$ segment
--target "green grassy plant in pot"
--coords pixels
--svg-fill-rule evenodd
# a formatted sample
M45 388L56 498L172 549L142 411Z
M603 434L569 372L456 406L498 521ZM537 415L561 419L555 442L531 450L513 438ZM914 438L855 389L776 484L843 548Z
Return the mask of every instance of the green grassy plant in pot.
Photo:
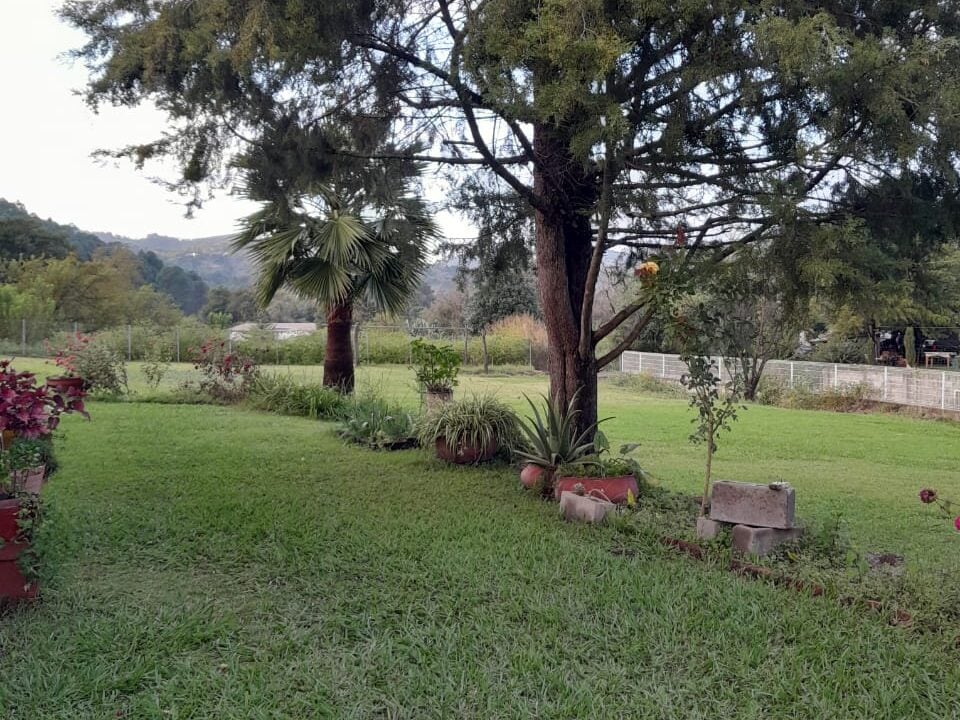
M619 457L604 456L608 449L608 444L603 434L598 432L595 440L596 452L561 466L557 469L554 487L554 496L559 499L562 493L575 490L580 485L586 494L619 504L623 504L640 495L640 485L645 482L645 474L638 462L628 455L638 447L638 444L628 444L621 446Z
M521 427L524 442L514 448L515 454L526 463L520 474L521 483L529 489L539 488L545 496L552 492L555 473L560 466L572 463L595 452L593 438L598 424L594 424L577 434L576 420L580 412L577 407L579 391L571 399L566 407L543 395L544 405L543 412L525 395L533 413Z
M424 342L421 338L411 342L411 355L417 380L424 390L427 410L430 411L452 399L453 389L458 383L457 378L461 361L460 355L449 345L439 346Z
M420 421L418 435L422 446L433 445L439 458L455 464L476 464L492 460L499 450L515 447L520 442L519 420L511 409L490 395L474 395L459 401L446 403L434 408Z

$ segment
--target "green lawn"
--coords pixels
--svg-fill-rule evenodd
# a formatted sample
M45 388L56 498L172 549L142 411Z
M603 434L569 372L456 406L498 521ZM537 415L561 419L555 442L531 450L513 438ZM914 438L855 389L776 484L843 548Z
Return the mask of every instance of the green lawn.
M7 614L0 622L0 707L4 718L592 718L959 718L955 689L960 683L957 655L936 638L887 626L881 618L728 574L638 540L636 556L615 555L616 530L568 526L558 521L555 508L519 491L510 468L450 469L418 451L384 454L341 445L323 423L216 407L94 402L92 423L69 418L60 451L63 468L43 493L48 509L40 543L45 566L43 603ZM746 480L782 477L798 487L800 514L818 519L841 509L860 545L903 551L915 568L955 563L958 538L915 501L919 484L933 484L960 497L960 474L953 463L957 426L892 417L841 415L750 407L718 455L718 476ZM640 439L642 461L668 488L698 490L700 449L686 444L690 417L682 401L636 396L606 385L601 400L614 440ZM511 401L543 388L542 377L467 377L463 389L492 388ZM414 402L408 370L369 369L363 379Z

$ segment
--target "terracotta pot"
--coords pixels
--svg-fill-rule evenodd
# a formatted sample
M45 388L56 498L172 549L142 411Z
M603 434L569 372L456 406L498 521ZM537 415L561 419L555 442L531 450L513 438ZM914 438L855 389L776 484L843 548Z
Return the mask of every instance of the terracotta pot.
M425 395L425 404L428 412L451 401L453 396L453 389L447 389L440 391L434 391L428 390Z
M85 383L84 379L80 377L70 377L62 376L60 377L52 377L47 379L46 385L55 391L62 394L67 394L71 388L82 392Z
M27 469L12 471L11 476L14 486L18 489L35 495L40 493L45 477L45 465L41 465L36 467Z
M495 439L487 443L485 447L481 448L468 444L462 444L456 447L451 447L442 436L436 440L435 447L437 457L448 462L456 464L475 464L491 460L500 446Z
M530 489L534 487L541 479L545 470L542 466L530 463L525 465L520 474L520 479L521 483L525 488Z
M16 499L0 500L0 556L0 599L30 599L36 597L38 589L36 582L30 581L23 575L18 563L19 556L31 546L27 543L17 542L16 538L18 533L18 519L20 508L20 502Z
M627 502L628 492L632 492L635 499L639 494L638 484L635 477L631 475L626 476L596 477L560 477L556 479L554 487L554 497L558 500L564 491L572 491L577 484L582 484L586 493L609 500L614 503L621 504Z

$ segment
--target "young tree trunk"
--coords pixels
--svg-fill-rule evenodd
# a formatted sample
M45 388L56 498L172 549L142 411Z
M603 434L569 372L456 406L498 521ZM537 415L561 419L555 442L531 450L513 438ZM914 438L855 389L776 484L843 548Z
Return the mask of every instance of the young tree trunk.
M705 475L705 484L701 503L700 512L701 516L705 516L707 507L709 503L709 499L711 487L712 461L714 452L713 433L713 426L711 422L708 427L707 442L707 453Z
M481 337L483 360L483 370L484 374L488 374L489 368L489 358L487 344L486 328L484 327L481 331Z
M351 330L352 324L352 304L348 302L330 306L327 311L327 340L325 349L323 382L324 386L335 388L343 393L351 393L354 388L354 369Z
M580 413L578 424L581 430L597 421L597 370L595 349L591 340L589 354L584 358L580 352L580 321L592 249L591 211L596 201L596 184L593 175L584 170L583 164L571 158L568 139L549 126L536 125L534 129L534 149L537 160L534 167L534 192L546 201L547 209L536 210L535 219L536 263L541 304L548 338L548 352L551 396L564 406L578 390Z

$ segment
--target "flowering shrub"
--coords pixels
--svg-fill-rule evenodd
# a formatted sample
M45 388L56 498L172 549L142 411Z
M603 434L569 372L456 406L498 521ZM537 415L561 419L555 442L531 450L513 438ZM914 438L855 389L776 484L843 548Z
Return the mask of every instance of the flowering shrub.
M59 348L53 348L50 344L46 343L47 352L52 356L54 364L63 370L63 377L82 377L78 364L81 354L91 342L91 337L78 332L69 338L64 346Z
M104 342L100 342L89 336L77 333L69 338L65 346L53 350L48 344L48 350L52 355L54 364L64 370L64 375L68 377L80 377L84 379L86 389L103 391L116 394L124 392L127 388L127 376L124 362L121 356Z
M925 504L936 504L942 515L948 518L953 518L954 528L960 533L960 516L956 513L953 502L940 496L934 488L925 488L920 490L919 497L921 502Z
M646 261L637 266L634 271L634 276L642 280L653 279L659 273L659 265L653 261Z
M12 367L9 361L0 361L0 431L9 430L24 438L39 438L49 436L57 426L61 415L66 413L77 412L89 418L84 408L84 392L74 388L65 394L56 392L47 386L37 384L35 376L31 373L17 373Z
M217 340L207 340L197 349L191 349L195 368L203 374L199 389L215 400L228 402L237 401L247 396L255 379L258 375L258 368L253 360L235 353L228 352L225 341Z

